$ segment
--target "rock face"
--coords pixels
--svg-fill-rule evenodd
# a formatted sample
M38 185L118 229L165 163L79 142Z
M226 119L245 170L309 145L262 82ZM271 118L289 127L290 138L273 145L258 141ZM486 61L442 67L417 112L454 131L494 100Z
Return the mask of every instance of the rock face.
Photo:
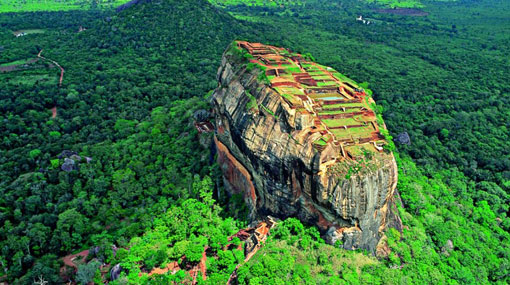
M403 132L403 133L398 134L394 140L396 142L402 144L411 145L411 140L409 134L407 132Z
M346 249L362 248L374 252L387 226L401 228L401 223L395 208L394 202L397 180L397 167L392 153L384 146L388 144L382 133L386 132L384 123L371 109L374 103L370 96L353 82L330 68L319 65L300 55L281 48L246 42L235 42L225 52L218 73L219 86L215 91L212 99L215 121L218 161L223 171L225 186L229 192L242 194L251 211L251 218L256 219L264 215L272 215L279 218L296 217L307 224L316 225L329 243L334 244L338 241Z
M113 282L114 281L119 278L122 271L122 268L119 263L112 267L112 269L110 271L110 278Z
M74 170L78 170L79 166L82 161L82 157L78 155L78 153L74 151L68 150L63 150L62 153L58 155L58 157L61 161L63 159L64 163L60 166L63 171L70 172ZM84 157L86 163L90 163L93 159L89 157Z

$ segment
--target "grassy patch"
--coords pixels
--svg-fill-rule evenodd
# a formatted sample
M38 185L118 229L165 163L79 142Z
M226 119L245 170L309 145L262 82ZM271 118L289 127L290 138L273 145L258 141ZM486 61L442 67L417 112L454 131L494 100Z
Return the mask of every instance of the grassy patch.
M265 106L261 104L260 106L267 112L276 119L278 119L278 116L275 115L275 113Z
M19 60L18 60L6 63L1 63L0 66L7 66L20 65L25 64L31 59L21 59Z
M9 72L4 72L0 73L0 81L3 82L14 85L24 85L31 86L35 84L42 84L47 85L52 84L56 85L58 82L58 75L55 73L55 69L37 68L32 69L26 69Z
M367 2L372 3L380 4L380 5L393 8L423 8L424 6L421 2L420 0L402 0L404 1L398 0L367 0Z
M323 137L322 137L313 143L315 143L315 144L323 146L327 145L327 143Z
M358 125L361 123L351 118L342 118L340 119L323 119L322 121L329 127L350 126L348 125Z
M289 100L291 102L293 102L295 100L293 96L289 94L285 93L280 94L285 98Z
M366 0L366 2L371 3L379 4L379 5L392 8L424 8L425 6L422 2L421 0ZM434 2L454 2L457 0L431 0Z
M287 71L285 72L292 73L300 73L302 72L300 68L296 66L295 67L291 67L284 69Z
M250 102L246 105L246 109L249 110L253 110L251 109L258 111L258 104L256 99L249 91L245 91L246 95L250 98Z
M25 12L48 11L57 11L80 10L85 10L93 8L111 8L129 2L129 0L99 0L95 1L85 0L68 0L64 1L52 0L43 0L45 1L37 0L2 0L0 4L0 13L15 12Z
M13 31L13 34L16 35L23 33L26 35L33 34L41 34L46 32L46 30L42 29L25 29L21 30Z
M327 81L329 82L317 82L317 85L318 87L331 86L335 85L335 82L331 81Z
M236 6L240 5L253 6L258 7L256 6L278 7L282 5L299 5L303 3L302 1L277 0L252 0L248 1L244 0L209 0L212 4L226 6Z

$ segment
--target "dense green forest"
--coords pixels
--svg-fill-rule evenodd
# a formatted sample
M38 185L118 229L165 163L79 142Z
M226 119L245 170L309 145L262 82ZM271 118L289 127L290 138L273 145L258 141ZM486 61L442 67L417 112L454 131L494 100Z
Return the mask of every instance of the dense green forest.
M407 131L412 144L398 144L401 203L399 208L405 227L402 234L392 231L387 236L392 252L388 258L379 260L364 252L347 252L324 243L314 228L308 228L292 218L279 224L260 253L238 270L239 283L259 284L292 282L315 283L508 283L510 278L510 221L508 217L510 200L509 95L510 3L497 0L441 2L425 2L428 16L414 17L376 12L373 2L308 0L292 6L238 5L223 4L217 8L205 1L164 0L134 6L121 12L98 10L0 14L0 210L0 281L30 285L41 275L52 284L64 282L60 276L61 256L94 247L101 248L95 257L106 263L121 263L131 283L181 281L188 278L183 272L150 277L138 275L142 267L146 271L178 259L180 255L195 256L207 245L211 248L206 283L225 282L240 260L239 251L222 251L228 237L247 224L239 204L221 194L221 180L210 149L211 135L199 135L193 126L193 113L209 107L207 93L217 85L215 76L223 51L233 39L244 39L288 47L299 52L311 52L320 63L331 66L359 82L368 82L378 104L384 107L384 118L393 137ZM100 282L99 266L94 263L80 268L74 280ZM57 84L60 71L55 65L36 57L41 50L44 57L57 61L65 70L62 87ZM16 38L15 31L42 30ZM360 15L372 22L367 25L355 19ZM120 248L115 255L109 250L113 245Z
M29 283L43 271L50 270L53 282L58 279L56 265L57 258L76 249L90 246L103 239L103 234L111 233L116 243L142 233L157 212L164 212L168 205L195 195L188 190L194 180L209 173L210 158L203 146L196 141L197 133L192 126L192 111L208 107L208 102L202 98L216 85L215 75L222 51L236 35L250 30L210 6L196 7L190 2L167 2L168 8L174 10L171 16L162 10L154 15L155 6L146 5L112 16L92 14L78 12L38 14L31 27L22 15L4 15L10 29L3 28L2 47L14 42L16 46L0 54L2 63L21 58L34 58L42 47L47 58L56 59L66 70L62 87L48 82L14 82L2 79L1 97L2 115L1 175L1 214L2 266L10 280L26 275L22 282ZM14 38L9 30L39 27L43 21L54 22L55 17L75 19L47 29L46 33ZM19 77L21 81L31 72L45 72L57 78L59 73L55 68L35 67L1 74L3 78ZM69 172L61 170L66 158L71 159L64 151L78 152L81 156ZM57 117L51 118L50 108L57 106ZM79 25L87 26L88 30L77 34ZM183 19L198 19L191 24ZM30 267L33 273L25 274ZM85 156L91 159L87 164Z
M510 4L499 1L483 1L475 6L473 1L465 1L461 4L442 3L427 9L432 14L426 17L406 17L388 14L379 14L361 7L348 7L344 2L331 4L331 9L322 9L323 4L298 7L273 13L256 8L232 6L231 12L239 18L258 22L271 23L282 32L269 35L271 42L280 42L299 51L310 51L319 62L332 67L359 81L368 81L377 102L384 107L384 117L392 135L408 132L412 140L411 145L399 145L399 151L410 155L425 170L432 175L439 169L457 169L480 185L479 200L494 200L494 206L499 207L509 203L510 165L510 150L507 146L509 121L508 103L510 90L505 74L509 74L510 66L506 55L509 50L508 18L502 16L510 14ZM358 15L364 15L366 19L372 20L373 24L367 25L355 20ZM469 18L463 17L466 13L471 14Z

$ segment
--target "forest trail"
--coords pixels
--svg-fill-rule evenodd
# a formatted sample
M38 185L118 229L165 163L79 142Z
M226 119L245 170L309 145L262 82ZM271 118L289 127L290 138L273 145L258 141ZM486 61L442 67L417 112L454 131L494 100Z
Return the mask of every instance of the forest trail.
M81 257L82 261L83 260L88 256L89 252L89 250L85 250L76 254L70 255L69 255L63 258L62 260L64 264L64 269L66 265L67 266L77 269L77 265L74 262L75 259Z
M79 263L80 264L86 264L86 259L89 253L89 250L85 250L78 253L66 256L62 258L61 259L63 263L63 264L60 269L60 277L64 280L70 280L70 274L73 274L77 272ZM71 268L72 272L67 270Z
M51 62L57 66L61 71L59 82L59 86L61 86L63 81L64 71L65 71L63 67L57 62L53 60L46 58L42 56L41 55L42 51L43 53L43 49L40 49L42 50L38 53L37 57Z

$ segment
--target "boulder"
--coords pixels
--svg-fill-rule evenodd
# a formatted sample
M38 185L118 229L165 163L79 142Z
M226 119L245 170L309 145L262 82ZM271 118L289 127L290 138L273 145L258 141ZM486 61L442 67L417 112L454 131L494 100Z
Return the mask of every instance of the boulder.
M441 249L441 253L446 256L449 256L451 252L452 251L454 250L454 246L452 241L449 239Z
M394 141L400 144L411 145L411 140L408 133L406 132L404 132L399 134L395 137Z
M202 109L201 109L194 112L193 117L196 122L202 122L208 120L210 116L210 112L206 110Z
M78 155L78 153L74 151L69 150L65 150L61 152L58 156L59 159L67 158L71 158L71 156L76 155Z
M77 164L74 160L69 158L65 158L64 161L64 162L61 167L62 170L68 172L70 172L74 170L77 170Z
M74 154L69 157L69 158L75 161L76 162L80 162L82 158L80 158L82 157L76 154Z
M110 271L110 279L113 281L119 278L122 271L122 268L119 263L112 267Z

